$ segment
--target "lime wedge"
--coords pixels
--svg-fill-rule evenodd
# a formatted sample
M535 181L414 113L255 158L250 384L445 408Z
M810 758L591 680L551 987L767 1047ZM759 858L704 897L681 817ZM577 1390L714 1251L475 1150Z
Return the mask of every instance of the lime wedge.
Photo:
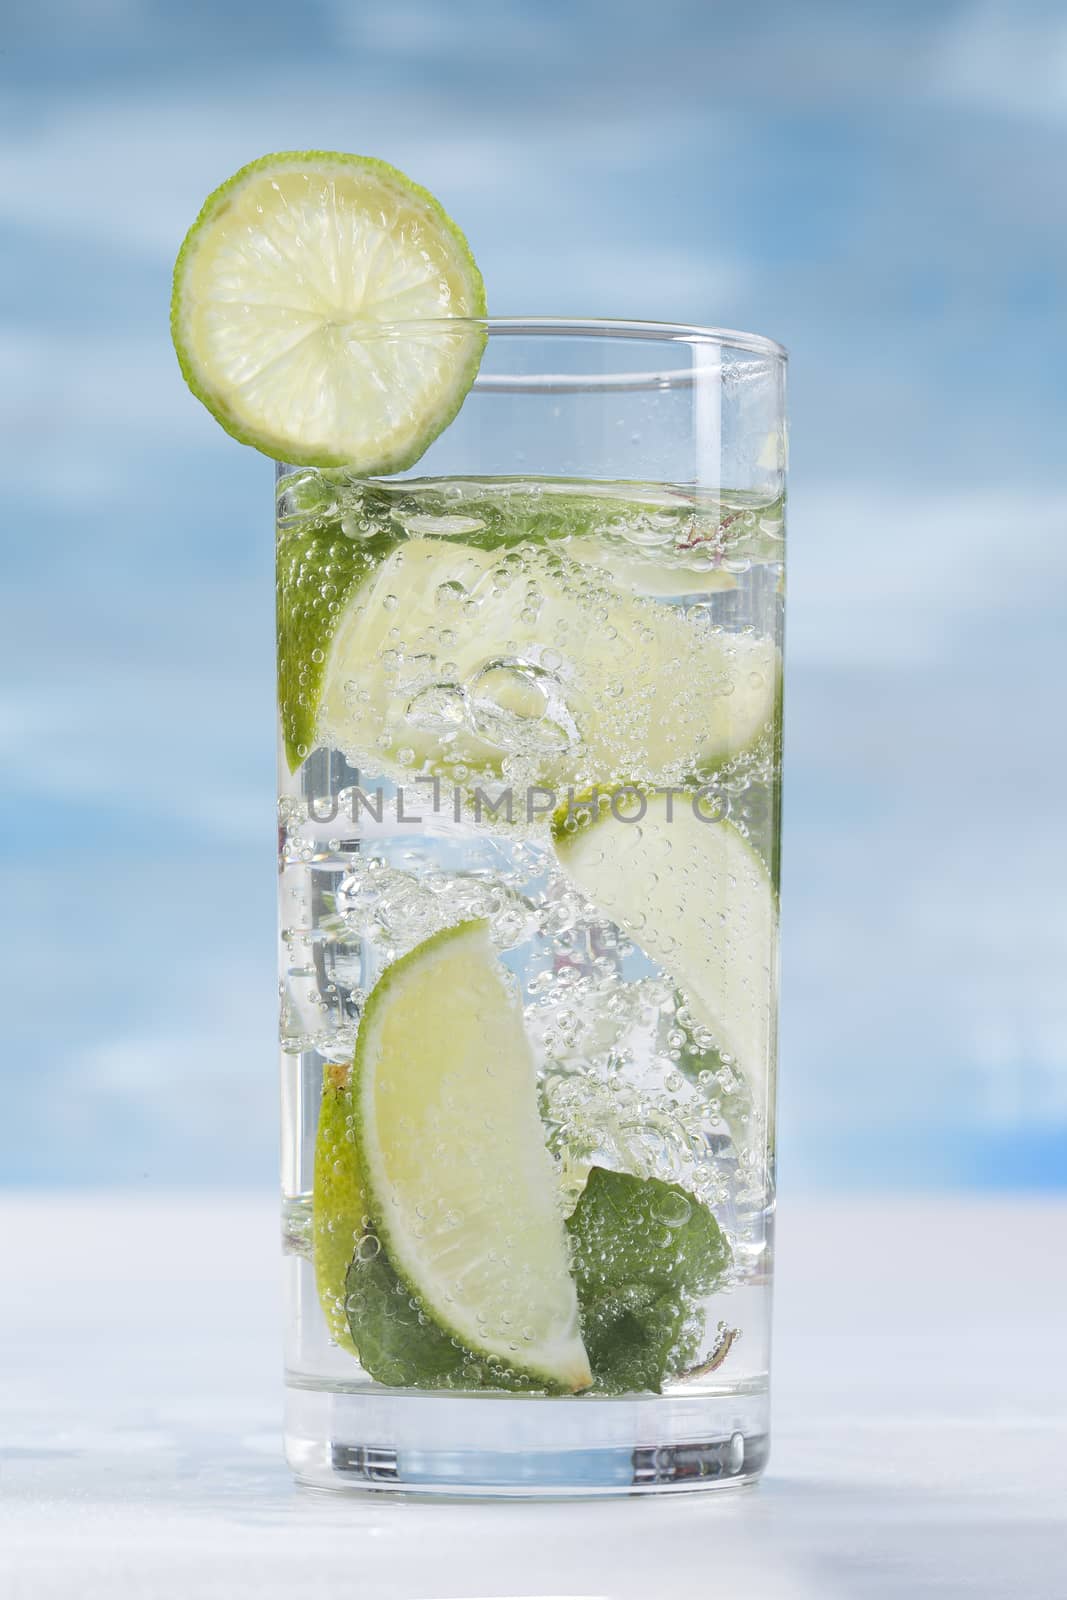
M535 1069L517 998L490 947L486 924L475 920L434 935L387 969L369 997L360 1025L351 1080L358 1164L375 1227L393 1269L430 1320L472 1353L559 1390L577 1391L593 1381L579 1329L578 1305L554 1174L545 1147L537 1106Z
M338 1346L358 1358L365 1371L378 1382L394 1387L530 1389L531 1379L479 1361L429 1319L394 1272L369 1217L356 1153L349 1064L328 1063L325 1067L314 1160L312 1253L317 1291L330 1336Z
M777 904L769 873L749 843L729 821L701 820L706 811L687 794L650 794L640 822L622 823L603 807L586 825L555 826L555 848L563 869L591 900L673 978L687 997L694 1017L712 1034L716 1045L746 1082L754 1107L766 1117L773 1050L772 1005L777 976Z
M604 571L567 559L555 545L489 552L442 538L410 537L388 556L371 579L354 593L338 623L323 674L320 737L372 771L383 757L397 770L459 762L481 774L498 775L506 758L519 758L537 783L585 783L613 778L650 783L679 782L716 766L757 739L773 716L778 684L777 649L770 638L722 633L703 621L614 587Z
M331 1337L342 1347L355 1353L346 1313L345 1276L362 1234L366 1203L356 1164L350 1098L348 1092L348 1066L330 1063L325 1066L314 1160L314 1192L312 1250L317 1289Z
M191 389L229 433L275 458L303 465L352 465L365 474L398 472L413 463L455 415L475 376L486 336L479 324L459 323L453 331L411 329L397 338L395 324L442 318L479 318L485 314L484 286L465 239L434 198L390 165L361 156L313 151L271 154L243 168L209 197L184 242L175 267L171 317L172 335L183 374Z
M393 542L387 530L357 540L346 536L336 521L303 520L279 523L276 554L277 700L289 771L294 771L313 748L326 651L346 602L373 573L376 561L382 560Z

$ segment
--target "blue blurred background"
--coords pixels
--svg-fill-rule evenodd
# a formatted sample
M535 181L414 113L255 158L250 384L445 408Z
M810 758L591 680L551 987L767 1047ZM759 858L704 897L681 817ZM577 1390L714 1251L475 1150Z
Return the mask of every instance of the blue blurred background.
M1066 774L1061 720L1067 496L1063 486L1067 27L1062 5L580 0L307 0L300 6L225 0L40 0L8 19L0 65L0 360L6 411L2 738L10 756L2 799L7 982L0 1173L13 1184L269 1185L276 1153L271 468L226 438L181 386L166 327L170 269L180 239L207 192L243 162L270 149L317 146L385 156L437 192L472 240L495 311L654 317L758 329L791 348L793 421L782 1160L789 1184L1014 1187L1067 1185L1067 942L1061 825Z

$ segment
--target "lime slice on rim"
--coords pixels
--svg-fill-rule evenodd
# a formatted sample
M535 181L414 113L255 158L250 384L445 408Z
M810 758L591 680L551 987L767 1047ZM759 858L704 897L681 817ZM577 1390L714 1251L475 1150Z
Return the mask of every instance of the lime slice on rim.
M606 808L571 832L557 822L554 843L562 868L606 916L628 932L637 944L673 978L689 1001L694 1018L706 1028L747 1085L754 1108L766 1117L773 1052L772 1001L777 975L777 902L770 875L751 845L728 820L704 820L689 794L649 794L639 823L621 823ZM635 815L632 795L626 812Z
M174 272L170 327L187 384L229 433L276 459L307 465L350 465L365 474L389 474L410 466L454 417L476 375L486 333L478 323L398 331L396 325L445 318L479 318L485 315L484 285L463 235L432 196L386 163L357 155L311 151L271 154L243 168L209 197L183 243Z
M555 1179L538 1112L535 1068L518 1001L492 951L484 921L471 921L436 934L389 967L370 994L360 1025L351 1078L356 1155L370 1216L393 1269L429 1319L472 1353L558 1390L577 1391L593 1381L579 1329L578 1303Z

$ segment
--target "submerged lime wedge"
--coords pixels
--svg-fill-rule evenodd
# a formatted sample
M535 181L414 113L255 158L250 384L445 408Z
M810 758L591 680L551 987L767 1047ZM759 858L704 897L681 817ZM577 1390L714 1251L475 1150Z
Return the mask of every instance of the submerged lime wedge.
M280 520L276 556L277 698L287 762L293 772L314 746L326 651L347 605L389 550L393 542L387 530L359 539L348 538L337 521L310 519Z
M577 1391L593 1380L579 1329L578 1303L555 1180L538 1113L535 1069L517 998L489 943L485 923L463 923L428 939L387 969L367 1000L350 1077L357 1161L374 1229L392 1268L426 1317L461 1346L506 1372L527 1375L553 1390Z
M777 900L769 873L750 843L728 820L704 820L708 808L688 794L647 795L639 823L620 823L605 806L586 825L555 827L555 848L563 869L588 897L674 979L687 999L692 1014L745 1081L754 1108L767 1117L774 1046L772 1007L777 977Z
M184 241L175 269L171 315L172 334L183 374L195 394L229 433L276 459L311 465L350 465L365 475L396 472L411 465L456 414L477 372L486 333L476 321L429 328L426 319L479 318L486 312L483 282L463 236L432 195L384 162L354 155L312 151L270 154L243 168L209 197Z
M345 1307L345 1276L364 1230L363 1224L366 1202L356 1164L348 1088L348 1067L330 1062L325 1068L314 1161L314 1194L312 1248L317 1290L331 1337L341 1346L354 1353Z
M770 638L725 633L680 612L614 587L604 570L571 559L553 544L503 552L415 534L393 549L368 581L350 593L322 672L321 738L371 770L384 755L393 771L458 762L479 773L497 774L507 758L520 758L538 783L575 784L606 777L680 783L694 771L710 770L757 739L773 717L779 675L776 646Z

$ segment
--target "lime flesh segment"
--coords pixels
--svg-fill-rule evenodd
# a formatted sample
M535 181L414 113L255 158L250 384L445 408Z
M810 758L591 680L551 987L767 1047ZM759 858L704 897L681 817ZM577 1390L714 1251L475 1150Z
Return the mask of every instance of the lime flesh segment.
M615 588L601 569L568 559L554 546L490 552L438 538L412 537L395 550L351 600L337 627L324 673L321 738L371 769L383 755L398 769L457 762L494 776L508 757L522 761L531 780L542 783L618 781L679 782L713 768L754 741L773 717L778 681L777 648L769 637L727 634L680 612Z
M659 598L691 597L724 592L738 587L738 579L733 573L718 565L689 570L676 562L658 564L646 554L632 555L596 535L588 535L571 540L567 553L573 559L602 568L619 588L640 596Z
M242 169L210 196L185 239L175 268L171 315L172 334L183 374L193 391L229 433L277 459L309 465L352 465L365 474L396 472L411 465L454 416L476 375L486 333L477 322L399 330L395 326L445 318L481 318L485 312L484 286L466 241L436 200L388 164L356 155L311 151L269 155Z
M492 951L484 922L468 922L434 936L388 968L371 993L361 1022L351 1077L358 1161L372 1217L393 1268L432 1321L474 1354L560 1390L577 1391L593 1381L580 1333L577 1298L554 1176L537 1109L535 1068L518 1001Z
M729 821L701 821L688 794L647 796L647 809L639 823L621 823L606 810L571 833L557 826L555 848L565 872L597 906L673 978L688 999L695 1019L710 1031L720 1052L727 1054L746 1083L754 1106L766 1119L774 1047L773 1002L777 979L777 905L769 873L749 843Z

